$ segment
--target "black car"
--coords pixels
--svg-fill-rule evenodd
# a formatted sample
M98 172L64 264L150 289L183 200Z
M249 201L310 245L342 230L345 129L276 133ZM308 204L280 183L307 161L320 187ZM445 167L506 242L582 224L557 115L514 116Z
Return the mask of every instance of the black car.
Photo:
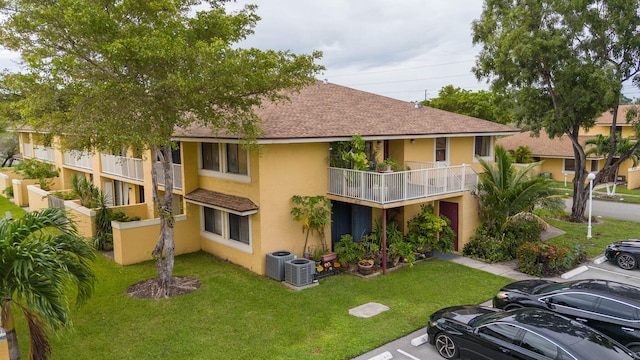
M609 336L640 355L640 288L625 284L606 280L588 279L563 282L556 282L548 280L527 280L514 282L502 288L493 299L493 304L495 308L508 310L516 308L529 307L543 308L579 321Z
M543 309L527 308L503 311L483 306L467 305L444 308L432 314L427 330L429 341L444 359L452 359L456 358L501 360L506 359L557 359L568 360L637 359L631 351L605 335L573 320Z
M619 267L625 270L631 270L635 269L640 261L640 240L636 239L629 239L620 241L607 245L605 251L605 255L608 260L617 263Z

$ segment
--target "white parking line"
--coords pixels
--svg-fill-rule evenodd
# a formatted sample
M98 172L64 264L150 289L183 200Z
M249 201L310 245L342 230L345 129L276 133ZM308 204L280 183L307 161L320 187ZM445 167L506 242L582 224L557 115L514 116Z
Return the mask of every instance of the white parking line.
M388 351L386 351L382 353L375 356L371 358L368 359L370 360L388 360L393 358L392 354Z
M419 358L415 357L412 355L400 349L397 349L398 352L414 360L420 360Z

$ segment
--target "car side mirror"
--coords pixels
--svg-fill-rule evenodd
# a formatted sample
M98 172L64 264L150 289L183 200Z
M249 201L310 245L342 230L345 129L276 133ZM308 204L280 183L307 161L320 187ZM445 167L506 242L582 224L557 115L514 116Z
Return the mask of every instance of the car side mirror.
M552 301L551 298L545 298L544 301L545 305L546 303L547 308L552 309L556 308L555 307L555 306Z

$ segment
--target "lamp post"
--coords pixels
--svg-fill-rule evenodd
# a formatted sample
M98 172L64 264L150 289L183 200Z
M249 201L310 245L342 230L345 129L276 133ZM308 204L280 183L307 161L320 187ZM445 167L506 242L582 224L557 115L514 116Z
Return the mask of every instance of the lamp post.
M589 180L589 201L588 222L588 226L587 239L591 239L592 237L592 224L591 226L592 218L591 220L592 214L592 201L593 185L593 181L596 177L594 173L589 173L587 177Z

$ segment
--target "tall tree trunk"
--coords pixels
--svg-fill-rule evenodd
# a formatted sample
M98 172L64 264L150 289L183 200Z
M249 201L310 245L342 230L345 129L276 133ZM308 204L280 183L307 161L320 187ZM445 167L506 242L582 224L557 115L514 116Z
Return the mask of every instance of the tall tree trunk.
M160 202L157 180L157 174L153 166L152 177L154 195L154 199L160 220L160 232L157 244L152 252L152 256L156 259L156 265L160 287L160 292L159 297L167 297L169 288L172 284L175 252L174 233L174 221L172 204L173 176L173 166L171 152L171 146L169 145L160 150L155 151L156 157L160 159L163 170L165 191L161 203Z
M587 203L589 196L589 185L587 182L586 188L584 184L587 179L587 173L584 171L577 171L576 169L575 176L573 182L573 188L574 192L572 210L571 215L569 220L572 222L585 222L584 214L586 209Z
M5 329L7 338L9 353L9 360L20 360L20 353L17 335L14 320L10 309L11 305L11 301L8 299L2 299L2 306L0 320L3 328Z

